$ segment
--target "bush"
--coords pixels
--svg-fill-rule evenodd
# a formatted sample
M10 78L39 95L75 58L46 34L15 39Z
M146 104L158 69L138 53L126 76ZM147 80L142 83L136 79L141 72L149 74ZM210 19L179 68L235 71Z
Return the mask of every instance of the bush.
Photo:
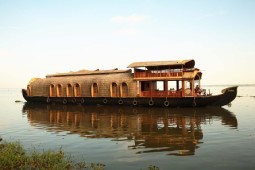
M26 153L24 149L19 142L5 142L5 141L0 144L0 169L6 170L13 169L47 169L67 169L65 170L74 169L86 169L99 170L103 170L105 165L101 164L93 164L95 163L88 164L84 161L76 163L75 163L65 156L64 152L60 149L58 150L60 151L44 151L41 153L34 151L30 154Z

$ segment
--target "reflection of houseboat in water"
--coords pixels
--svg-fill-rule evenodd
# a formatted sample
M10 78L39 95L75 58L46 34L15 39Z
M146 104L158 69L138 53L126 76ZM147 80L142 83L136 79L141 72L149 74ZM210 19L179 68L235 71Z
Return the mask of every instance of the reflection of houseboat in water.
M50 105L37 103L26 103L23 108L23 112L27 113L28 119L32 126L39 126L45 128L49 131L67 131L71 134L78 134L82 137L93 138L112 138L113 141L134 141L133 145L129 146L131 148L137 150L137 153L154 152L167 152L171 155L194 155L199 143L202 143L203 136L203 132L201 128L201 124L211 123L215 120L221 120L222 124L230 127L237 128L237 120L235 116L228 111L220 107L200 108L189 109L185 108L168 109L164 108L143 108L107 106L96 107L79 105L75 106L71 105Z
M134 69L132 74L132 69L124 70L115 69L111 70L96 70L92 71L88 70L81 70L76 72L60 73L48 75L43 79L37 78L33 78L28 85L26 90L22 89L23 97L29 102L40 102L70 104L79 103L87 105L91 104L96 105L113 105L154 106L175 107L216 106L222 106L228 104L235 99L237 92L237 86L227 88L222 91L222 94L216 95L206 94L206 91L200 88L200 81L202 77L202 74L199 69L195 68L195 60L183 60L181 61L170 61L148 62L138 62L130 64L128 67Z

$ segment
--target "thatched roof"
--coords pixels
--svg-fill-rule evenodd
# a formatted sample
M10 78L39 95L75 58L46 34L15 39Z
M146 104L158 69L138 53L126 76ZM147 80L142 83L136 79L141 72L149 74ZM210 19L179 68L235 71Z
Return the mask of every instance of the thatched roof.
M188 68L193 68L195 64L195 62L192 58L191 60L184 60L168 61L158 61L142 62L136 62L132 63L127 67L129 68L144 67L152 69L156 67L169 68L169 67L172 68L183 68L181 67Z
M116 67L115 69L109 70L98 70L100 69L92 70L82 70L74 72L72 71L65 73L59 73L46 75L47 78L52 77L56 77L71 76L75 76L90 75L105 74L109 74L124 73L128 73L130 72L131 74L131 69L122 70L118 70Z

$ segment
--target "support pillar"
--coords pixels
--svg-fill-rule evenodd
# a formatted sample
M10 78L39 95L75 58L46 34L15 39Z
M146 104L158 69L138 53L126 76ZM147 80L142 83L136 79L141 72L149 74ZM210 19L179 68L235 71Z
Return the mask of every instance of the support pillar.
M179 89L179 80L177 80L176 83L176 91L180 90Z
M165 96L168 96L168 81L166 79L164 82L164 90Z
M183 79L182 82L182 96L185 96L185 83Z
M193 95L194 97L195 91L194 93L194 88L195 82L194 84L194 79L192 79L191 86L192 97Z

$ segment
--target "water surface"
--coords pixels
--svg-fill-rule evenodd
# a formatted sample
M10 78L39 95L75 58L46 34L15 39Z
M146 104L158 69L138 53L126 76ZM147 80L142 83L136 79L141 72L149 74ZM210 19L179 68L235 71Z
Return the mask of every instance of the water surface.
M39 150L48 149L57 150L61 147L67 154L71 154L74 160L84 159L89 162L99 162L105 164L107 169L145 169L150 165L154 165L162 169L225 169L255 169L254 159L255 153L255 129L254 125L255 121L255 86L242 86L238 88L238 97L232 102L231 106L225 106L221 108L155 108L121 107L85 106L78 105L72 106L37 104L28 104L24 102L16 103L13 101L18 100L23 101L20 89L0 89L0 135L3 139L10 140L19 140L26 149L33 147ZM208 86L213 93L219 93L223 86Z

